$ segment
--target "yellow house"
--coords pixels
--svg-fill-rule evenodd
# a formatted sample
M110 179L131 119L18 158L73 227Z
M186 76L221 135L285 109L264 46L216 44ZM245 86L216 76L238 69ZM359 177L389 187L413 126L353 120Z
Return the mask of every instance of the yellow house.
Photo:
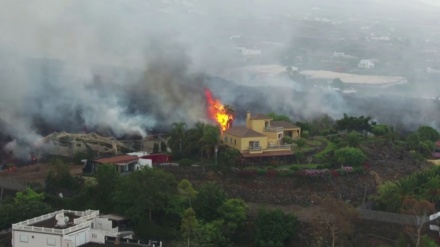
M262 114L258 114L252 117L250 112L247 112L246 119L246 126L234 126L224 131L223 138L224 144L240 151L245 158L252 157L267 157L293 155L290 144L284 144L282 140L284 136L289 136L295 139L300 138L301 131L299 127L285 121L274 121L269 117Z

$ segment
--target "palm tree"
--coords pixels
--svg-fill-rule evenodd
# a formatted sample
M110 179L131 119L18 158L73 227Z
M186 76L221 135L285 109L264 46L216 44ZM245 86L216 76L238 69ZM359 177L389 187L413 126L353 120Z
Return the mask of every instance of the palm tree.
M200 153L201 147L200 139L202 138L204 133L204 129L206 124L201 122L197 122L194 127L188 130L186 135L185 138L184 148L185 153L192 155L190 156L195 156Z
M212 150L213 150L215 146L219 144L219 141L220 131L219 127L211 125L204 125L202 137L198 140L201 145L201 150L203 150L204 149L209 159Z
M235 108L229 105L225 105L224 107L225 111L225 113L229 115L230 116L232 116L228 119L227 128L229 128L231 126L233 118L235 117L236 112Z
M170 140L174 145L177 140L179 143L179 151L182 151L182 142L185 136L186 132L186 123L182 122L176 122L178 123L174 123L170 126L172 127L171 134L171 138Z

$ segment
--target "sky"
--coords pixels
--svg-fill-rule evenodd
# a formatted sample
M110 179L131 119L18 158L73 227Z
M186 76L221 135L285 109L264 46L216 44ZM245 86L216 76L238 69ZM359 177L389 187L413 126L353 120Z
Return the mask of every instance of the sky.
M0 6L0 123L2 134L10 136L12 140L5 148L19 152L39 140L41 136L55 130L78 132L85 129L107 131L116 136L131 134L147 135L152 128L168 126L174 122L183 121L192 124L198 121L208 121L203 90L208 87L226 103L235 104L241 112L245 110L263 110L290 114L293 118L310 119L325 114L337 117L346 112L352 113L358 110L350 107L350 103L335 92L312 90L297 97L292 90L301 88L286 77L275 78L265 84L278 86L269 90L257 87L243 88L240 81L226 82L219 79L213 80L210 76L221 76L223 72L238 67L236 45L230 36L238 35L280 44L263 63L282 63L280 52L291 44L292 37L302 30L283 21L292 16L299 16L317 6L331 6L336 8L332 13L341 16L349 15L349 11L359 12L376 9L383 5L385 12L395 13L388 1L362 1L338 0L330 1L244 0L238 1L166 0L90 0L35 0L31 1L15 0L1 0ZM423 5L415 1L407 3L424 9ZM256 105L260 109L248 109ZM429 16L435 10L429 9Z

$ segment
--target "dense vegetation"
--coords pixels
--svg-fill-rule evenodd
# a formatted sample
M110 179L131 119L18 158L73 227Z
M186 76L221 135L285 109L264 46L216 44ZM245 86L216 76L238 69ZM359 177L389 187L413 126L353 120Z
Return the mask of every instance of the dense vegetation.
M160 169L143 169L122 177L111 165L101 165L94 176L87 178L72 176L67 165L59 160L53 160L44 187L35 185L11 198L6 198L0 206L0 228L8 228L13 223L59 209L71 209L76 210L97 209L104 213L120 213L130 218L132 226L139 238L169 240L169 246L237 246L249 244L256 246L288 246L299 230L297 217L280 210L262 209L252 213L246 203L238 198L230 198L218 183L211 182L193 187L190 181L185 179L178 181L175 176ZM196 164L207 165L226 178L238 174L238 178L262 175L268 177L309 177L314 181L353 174L366 174L367 164L371 158L365 150L370 143L393 147L421 160L430 157L440 136L436 130L426 125L405 136L398 133L393 127L372 122L370 117L345 116L335 121L326 116L310 122L296 122L302 129L302 138L296 140L285 138L283 142L290 143L297 156L294 165L274 162L260 164L256 167L243 167L239 152L222 144L217 126L200 123L189 129L185 123L173 123L167 145L172 149L174 158L184 167ZM398 181L387 181L380 186L376 194L369 196L378 210L422 216L433 212L440 204L440 168L434 167L406 177ZM310 219L313 231L322 238L319 246L327 244L333 246L342 245L347 246L352 236L357 214L349 203L331 197L317 198L313 200L322 204L320 213ZM420 229L414 229L417 237L412 240L417 246L429 246L429 239L421 235ZM273 120L291 121L288 116L271 113Z

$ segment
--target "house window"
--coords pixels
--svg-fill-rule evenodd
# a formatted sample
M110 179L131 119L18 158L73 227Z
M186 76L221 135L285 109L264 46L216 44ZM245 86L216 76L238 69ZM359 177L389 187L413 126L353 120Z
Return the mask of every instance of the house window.
M23 242L28 243L29 241L29 236L28 235L20 234L20 242Z
M92 238L97 238L97 234L92 234Z
M259 141L250 141L249 144L249 148L252 150L256 150L260 149L260 145Z
M56 240L53 238L47 238L47 245L51 246L55 246L56 244Z
M236 145L236 140L234 138L234 145Z
M80 147L81 147L81 144L80 143L75 146Z
M230 144L232 144L232 138L230 138Z
M281 133L278 134L278 139L282 139L283 138L283 134Z
M224 140L226 143L228 138L226 136L225 135Z

